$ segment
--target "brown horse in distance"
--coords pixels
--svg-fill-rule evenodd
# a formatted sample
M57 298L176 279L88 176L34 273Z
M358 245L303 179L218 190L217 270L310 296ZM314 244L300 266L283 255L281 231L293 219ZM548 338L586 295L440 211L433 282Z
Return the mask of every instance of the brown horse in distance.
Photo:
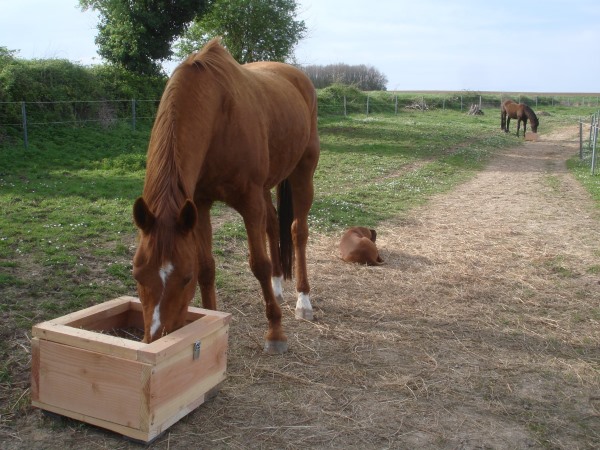
M501 129L507 133L509 132L510 119L517 119L517 131L516 135L519 136L520 124L523 123L523 136L525 136L526 132L527 121L530 121L532 131L536 134L539 123L539 121L533 110L525 104L517 103L511 100L505 100L501 105Z
M138 248L133 260L133 273L143 307L145 342L152 342L184 325L185 312L199 284L203 307L216 310L215 263L212 253L211 205L217 200L228 204L243 216L247 233L250 268L260 284L265 303L268 326L265 341L265 352L280 353L287 350L287 340L281 324L282 279L291 277L294 253L297 294L296 317L312 319L306 263L308 231L307 217L313 200L313 177L319 157L320 149L317 127L317 102L315 90L310 80L298 69L282 63L262 62L240 66L216 39L178 65L166 86L151 134L147 157L147 168L142 196L136 200L133 209L134 220L140 231ZM270 190L277 187L278 212L273 204Z

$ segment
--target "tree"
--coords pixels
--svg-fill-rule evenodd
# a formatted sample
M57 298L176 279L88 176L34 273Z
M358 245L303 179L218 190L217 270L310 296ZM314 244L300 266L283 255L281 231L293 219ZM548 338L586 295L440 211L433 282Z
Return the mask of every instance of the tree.
M373 67L364 65L349 65L340 63L338 64L332 64L324 66L316 65L303 66L302 69L310 78L316 88L324 88L336 83L355 86L364 91L381 90L386 90L386 86L388 81L386 76Z
M99 48L98 53L108 61L140 74L159 75L162 71L160 62L172 56L172 44L175 39L181 36L192 20L206 11L211 0L79 0L82 10L93 9L100 14L99 32L95 41Z
M306 26L304 21L295 20L297 5L296 0L214 0L208 12L193 23L176 46L176 56L183 58L197 50L214 37L221 36L223 44L238 62L245 63L263 60L278 61L289 61L293 56L293 47L306 35Z

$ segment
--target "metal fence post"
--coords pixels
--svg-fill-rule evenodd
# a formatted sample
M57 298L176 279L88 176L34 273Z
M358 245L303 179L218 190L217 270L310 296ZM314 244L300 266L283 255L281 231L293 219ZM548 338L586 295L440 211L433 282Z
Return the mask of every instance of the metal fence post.
M28 137L27 122L26 105L24 101L21 103L22 107L22 119L24 138L24 145L27 150L28 147Z
M135 132L136 126L136 103L135 99L132 99L132 128Z
M592 150L592 164L591 175L595 175L596 155L597 140L598 130L598 126L597 123L594 129L594 134Z
M343 98L344 115L346 118L347 114L347 102L345 94Z
M366 110L366 114L368 117L369 113L369 105L370 95L367 95Z
M583 123L580 117L579 124L579 138L580 156L580 160L583 160Z

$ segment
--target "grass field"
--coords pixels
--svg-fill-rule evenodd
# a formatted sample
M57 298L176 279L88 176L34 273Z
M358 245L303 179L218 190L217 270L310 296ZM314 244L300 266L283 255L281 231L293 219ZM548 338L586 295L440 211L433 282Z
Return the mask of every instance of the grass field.
M0 311L2 319L0 352L0 426L8 427L28 411L29 361L27 337L33 324L124 294L135 294L135 285L130 273L136 233L131 216L131 206L142 189L150 124L139 124L134 132L125 124L108 129L92 128L32 127L28 150L14 140L0 147ZM508 136L499 130L499 115L496 110L485 111L485 116L468 116L456 111L435 110L427 112L411 111L393 115L355 115L347 117L326 117L319 119L322 153L315 179L316 196L310 219L312 233L336 233L348 225L359 223L370 226L405 213L434 194L448 190L472 176L488 159L495 149L517 145L520 141L512 134ZM214 252L225 262L219 266L218 287L221 293L236 289L236 273L227 273L226 258L245 259L246 254L232 254L228 249L229 241L246 239L241 220L228 218L225 208L216 205L214 214L228 219L216 231ZM545 108L551 115L541 118L541 132L576 123L578 118L590 116L594 108ZM596 178L586 175L590 168L573 159L571 167L600 203L600 188Z

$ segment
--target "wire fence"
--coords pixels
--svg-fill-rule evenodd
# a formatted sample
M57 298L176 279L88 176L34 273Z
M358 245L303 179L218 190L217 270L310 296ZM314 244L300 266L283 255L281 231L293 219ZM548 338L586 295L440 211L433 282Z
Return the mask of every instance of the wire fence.
M58 125L83 126L89 124L95 124L107 128L121 122L129 122L134 130L138 121L143 120L154 120L158 108L159 100L133 100L126 100L51 101L25 102L0 102L0 138L5 134L22 132L24 144L27 148L29 141L29 131L31 127L39 126Z
M595 176L597 161L597 143L600 118L600 110L592 115L589 122L589 132L583 131L587 125L587 123L580 119L579 124L580 159L583 161L589 160L591 168L591 174Z
M535 108L547 106L585 106L600 107L600 96L534 96L499 94L455 93L430 93L424 94L378 91L369 93L357 91L348 95L334 94L321 90L319 94L319 116L345 116L359 114L400 114L404 111L411 110L425 111L434 110L446 110L467 111L475 104L481 109L498 109L503 99L510 98ZM50 101L26 102L0 102L0 143L6 135L21 136L26 149L29 143L29 131L32 127L55 125L80 126L95 124L107 128L118 123L129 123L134 130L139 120L154 121L160 100L147 100L131 99L127 100Z

